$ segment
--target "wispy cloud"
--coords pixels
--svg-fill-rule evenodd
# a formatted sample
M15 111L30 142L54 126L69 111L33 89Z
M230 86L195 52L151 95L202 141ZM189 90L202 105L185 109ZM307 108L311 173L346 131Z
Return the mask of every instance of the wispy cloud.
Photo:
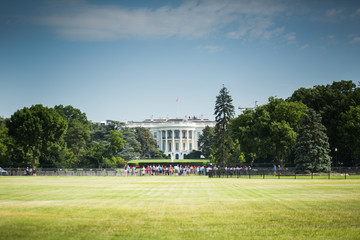
M360 36L356 36L352 35L351 37L350 35L351 40L350 43L353 44L359 44L360 42Z
M285 34L284 37L288 44L291 44L296 43L296 34L295 32L292 32Z
M333 8L335 9L328 9L326 12L326 16L330 17L337 16L341 14L342 14L343 10L344 9L337 9Z
M219 46L211 45L200 45L196 48L199 49L201 51L207 52L210 53L215 53L223 51L223 47Z
M223 34L228 38L252 40L257 39L264 39L266 40L286 34L284 28L274 25L274 19L280 14L285 12L285 8L280 4L267 1L248 1L244 0L234 1L209 1L185 2L178 6L165 6L157 8L141 8L133 9L116 6L93 5L85 2L77 5L72 4L72 11L54 11L44 16L36 18L37 23L51 28L62 37L68 40L77 41L90 41L111 40L135 37L146 37L165 38L170 37L199 38L212 35L216 36Z
M307 44L306 44L302 46L301 45L300 50L302 50L306 49L310 46Z

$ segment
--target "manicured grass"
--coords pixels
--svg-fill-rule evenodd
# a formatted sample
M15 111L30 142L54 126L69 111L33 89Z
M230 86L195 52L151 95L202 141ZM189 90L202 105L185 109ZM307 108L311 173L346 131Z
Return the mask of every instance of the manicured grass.
M0 177L0 239L360 239L360 180L264 179L241 179L232 178L210 179L206 177L187 176L151 177Z

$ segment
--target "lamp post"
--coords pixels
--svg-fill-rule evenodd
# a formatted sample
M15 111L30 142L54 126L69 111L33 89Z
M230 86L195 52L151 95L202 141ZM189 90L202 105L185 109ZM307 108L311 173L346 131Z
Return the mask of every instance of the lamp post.
M338 149L336 148L334 149L335 153L335 164L333 165L337 166L337 155Z

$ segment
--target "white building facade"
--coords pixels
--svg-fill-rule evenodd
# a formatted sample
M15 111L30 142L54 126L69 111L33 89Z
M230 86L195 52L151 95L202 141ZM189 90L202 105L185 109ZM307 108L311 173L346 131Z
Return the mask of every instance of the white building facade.
M193 117L195 118L175 119L148 119L144 121L138 122L127 122L127 126L132 128L136 127L140 127L149 128L157 142L158 149L168 156L172 159L184 159L185 156L190 153L194 150L199 150L199 146L198 141L203 129L207 126L214 127L215 125L215 121L211 121L207 119L200 119Z

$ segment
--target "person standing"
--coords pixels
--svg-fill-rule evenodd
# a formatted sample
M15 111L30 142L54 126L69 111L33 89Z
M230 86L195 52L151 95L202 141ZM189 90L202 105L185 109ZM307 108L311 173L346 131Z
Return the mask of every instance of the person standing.
M276 174L277 168L276 170L276 165L273 165L273 168L274 176L276 176Z

